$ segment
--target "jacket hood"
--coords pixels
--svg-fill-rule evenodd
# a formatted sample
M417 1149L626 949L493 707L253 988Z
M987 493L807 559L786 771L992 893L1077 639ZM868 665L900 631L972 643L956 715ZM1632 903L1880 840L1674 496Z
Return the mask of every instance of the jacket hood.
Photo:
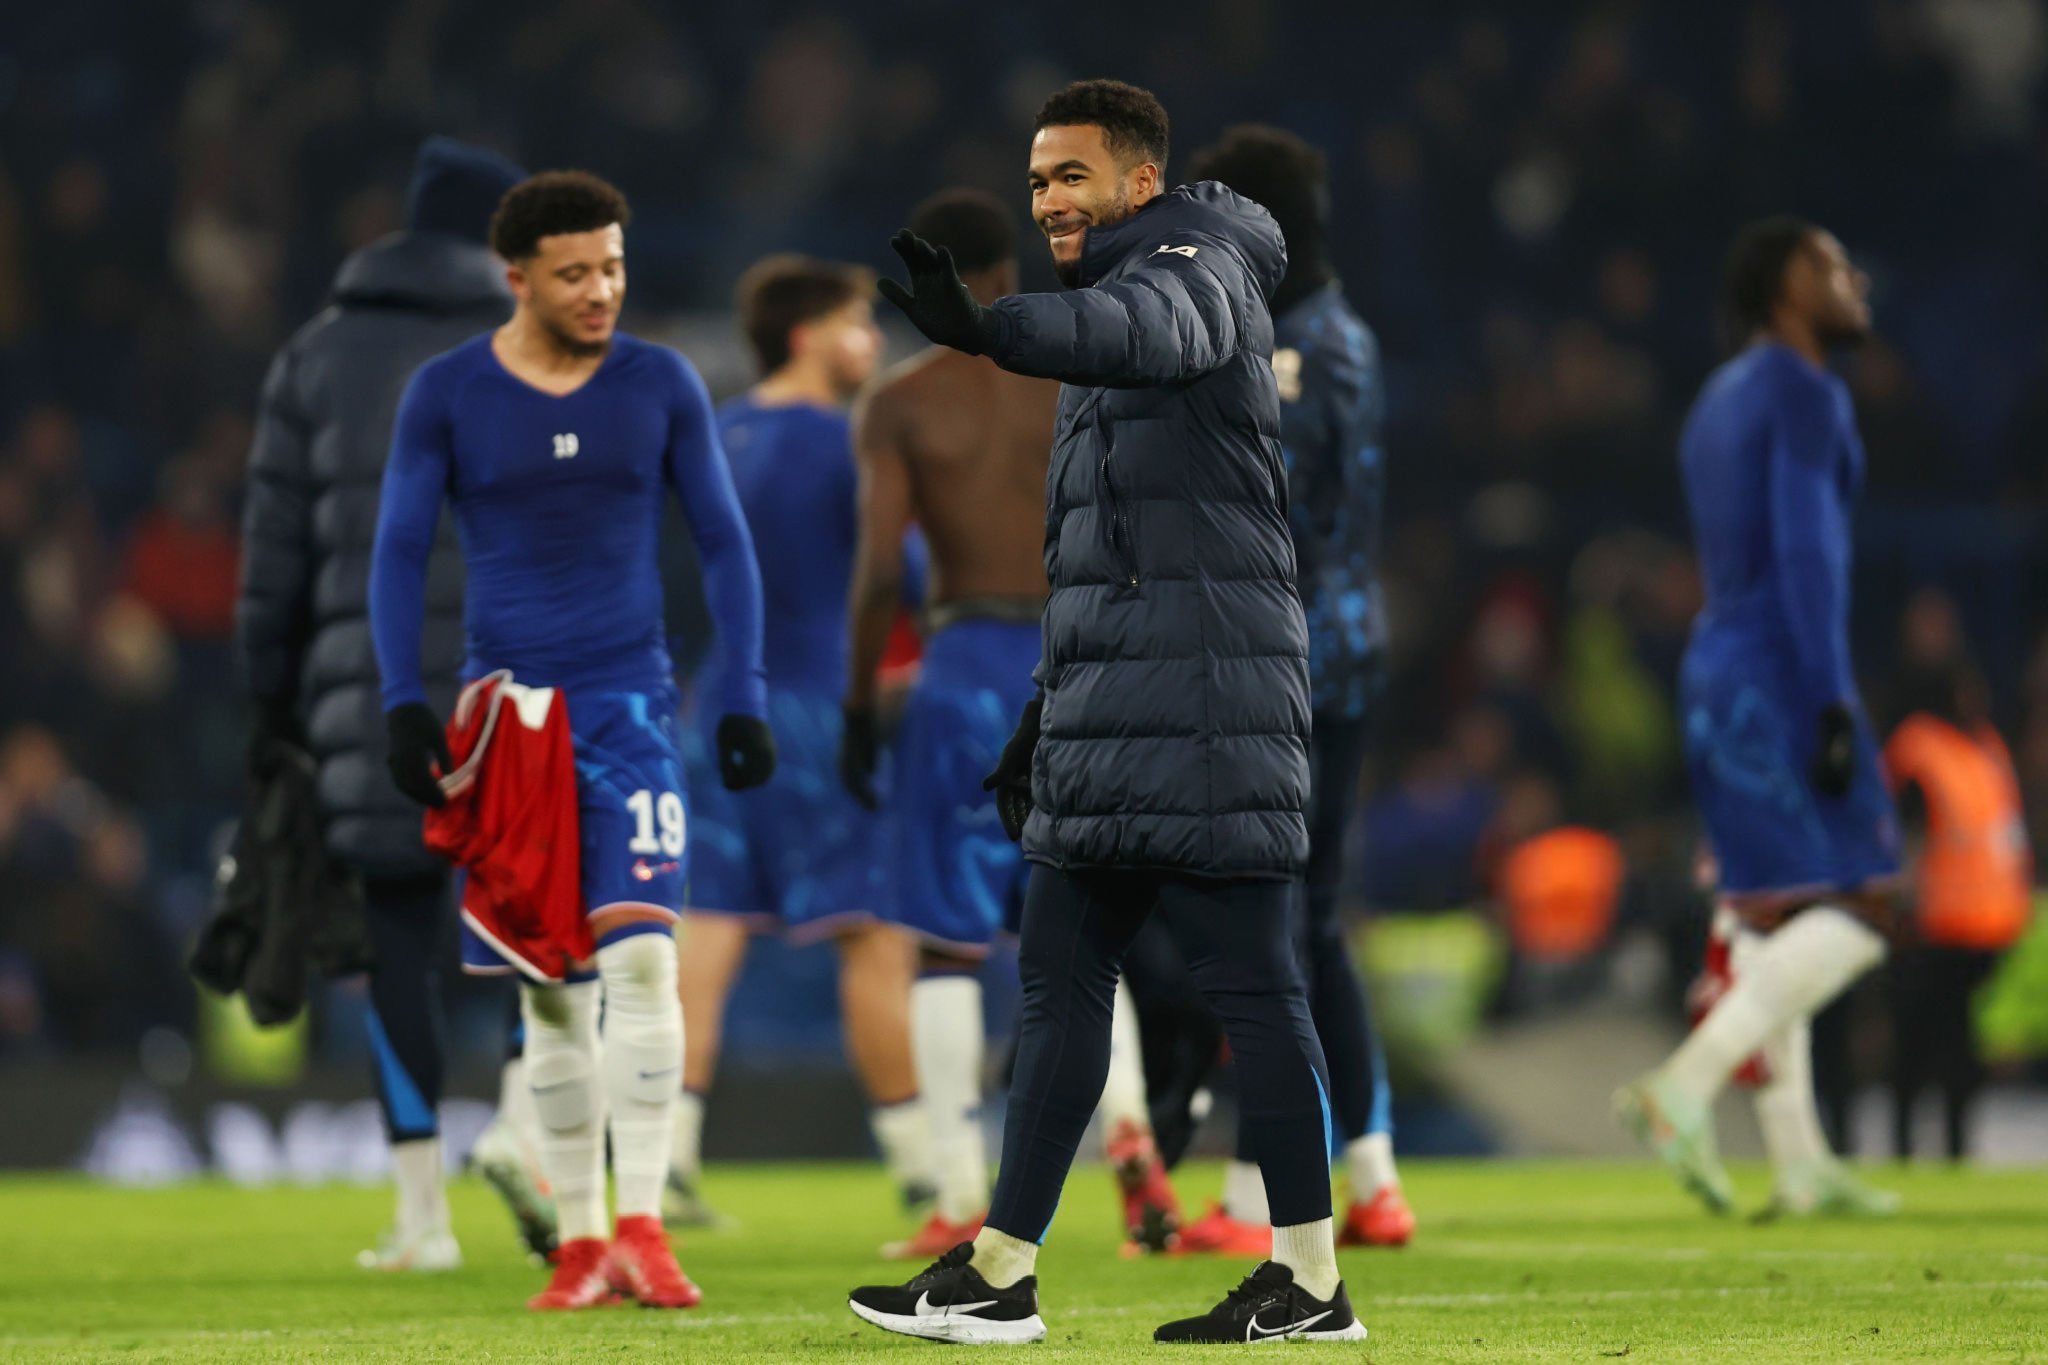
M1084 287L1095 283L1134 253L1153 250L1161 233L1183 230L1197 231L1229 242L1240 254L1269 301L1286 273L1287 252L1280 226L1266 209L1214 180L1182 185L1146 204L1129 218L1106 228L1089 228L1078 279Z
M402 231L387 236L349 256L338 272L332 292L337 302L353 305L409 307L431 312L450 312L511 301L502 263L487 248L456 236L438 232Z

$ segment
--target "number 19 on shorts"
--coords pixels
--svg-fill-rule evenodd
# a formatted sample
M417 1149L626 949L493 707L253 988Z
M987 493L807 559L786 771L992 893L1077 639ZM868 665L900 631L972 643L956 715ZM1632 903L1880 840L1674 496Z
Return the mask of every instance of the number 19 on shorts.
M673 791L653 792L643 788L627 797L626 804L636 820L636 832L628 848L635 854L661 854L671 857L681 856L685 845L685 811L681 796Z

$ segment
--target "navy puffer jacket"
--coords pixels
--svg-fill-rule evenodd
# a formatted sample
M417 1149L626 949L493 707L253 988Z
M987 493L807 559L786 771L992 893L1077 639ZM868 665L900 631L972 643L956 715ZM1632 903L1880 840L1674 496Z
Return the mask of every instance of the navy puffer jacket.
M446 863L423 848L420 810L397 791L385 770L386 730L367 616L367 585L382 477L397 401L414 369L428 359L502 322L513 306L501 263L482 245L447 233L409 230L363 248L342 266L331 306L298 332L275 359L265 385L249 467L238 634L245 684L259 703L296 710L319 765L317 788L329 850L367 876L412 876L445 870ZM461 557L446 519L429 567L424 661L430 701L444 716L454 696L463 654Z
M1089 229L1078 290L1001 300L993 359L1010 370L1064 381L1049 476L1045 562L1050 583L1038 677L1045 697L1023 850L1029 859L1065 868L1151 868L1230 878L1283 879L1299 875L1307 855L1308 645L1289 526L1269 300L1285 271L1283 234L1267 211L1213 181L1176 188L1114 227Z

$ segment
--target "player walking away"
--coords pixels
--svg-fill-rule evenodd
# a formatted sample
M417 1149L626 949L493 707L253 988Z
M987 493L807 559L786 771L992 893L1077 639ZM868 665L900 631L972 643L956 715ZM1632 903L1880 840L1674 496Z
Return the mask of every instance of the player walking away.
M846 1049L870 1102L876 1142L907 1203L930 1202L930 1143L911 1057L907 1008L913 950L907 933L880 917L877 821L842 788L836 769L842 729L840 700L847 678L847 599L856 539L856 480L846 403L873 374L882 342L872 314L873 276L860 268L777 255L755 265L738 285L738 312L763 380L719 409L719 432L755 543L773 548L762 560L769 717L778 739L779 767L770 784L741 796L726 793L713 760L715 737L703 726L684 748L694 838L680 974L686 1041L683 1090L664 1204L671 1225L714 1221L698 1190L703 1113L717 1059L724 1008L752 930L782 926L796 943L833 940L840 956L840 994Z
M532 1308L580 1308L604 1301L620 1288L647 1306L690 1307L700 1294L678 1268L658 1220L683 1048L673 929L683 899L685 824L671 663L664 640L656 551L663 486L674 489L696 538L727 661L717 689L719 762L729 788L759 785L775 766L761 674L759 577L701 380L678 354L615 331L625 289L623 195L593 174L562 170L531 177L504 196L491 229L517 303L511 321L426 363L405 391L386 472L371 583L371 622L383 683L395 784L423 805L440 806L451 765L446 736L421 687L420 635L426 564L444 499L454 509L467 569L467 679L507 669L516 683L559 691L572 737L581 897L596 953L563 980L522 979L526 1064L563 1239L553 1280ZM475 931L475 878L465 898L465 965L507 971L506 959ZM619 1217L608 1247L603 1206L606 1111ZM511 857L547 856L524 846Z
M1366 713L1381 689L1385 622L1377 574L1384 478L1384 395L1377 341L1346 300L1327 257L1328 172L1322 154L1291 132L1242 124L1193 159L1190 179L1218 181L1269 210L1281 226L1287 246L1287 270L1273 298L1274 360L1289 484L1288 511L1308 629L1313 726L1310 747L1309 855L1298 938L1313 1021L1329 1062L1332 1106L1353 1195L1339 1234L1339 1245L1406 1245L1415 1221L1400 1188L1392 1151L1391 1102L1384 1063L1364 993L1346 948L1338 916L1344 844L1370 736ZM1228 1165L1222 1202L1184 1232L1182 1249L1266 1255L1272 1242L1264 1186L1242 1128L1236 1158Z
M237 637L239 664L254 706L249 759L258 775L271 773L288 748L309 751L319 763L318 789L330 852L361 875L365 918L374 946L367 1019L398 1200L393 1229L360 1263L382 1270L442 1270L461 1264L445 1197L437 1112L443 1071L436 965L450 918L448 868L422 846L419 812L382 777L385 738L373 656L364 628L377 491L401 389L419 363L510 315L512 304L500 263L483 244L492 210L523 171L484 149L434 137L420 149L407 199L407 228L352 254L336 278L332 305L298 332L274 361L265 385L250 461ZM438 705L452 702L460 653L460 563L452 540L434 553L422 685ZM544 1253L553 1244L552 1216L507 1134L501 1108L493 1183L510 1199L531 1250Z
M1899 872L1897 824L1849 656L1850 515L1865 469L1847 388L1825 368L1829 351L1861 341L1869 333L1868 281L1829 232L1795 218L1770 218L1743 229L1730 253L1725 282L1728 315L1746 347L1709 377L1683 428L1681 462L1707 596L1681 670L1681 701L1691 779L1717 869L1719 901L1739 922L1729 952L1733 983L1668 1061L1616 1094L1617 1114L1712 1211L1730 1210L1734 1192L1717 1154L1711 1119L1712 1102L1739 1066L1760 1050L1770 1080L1756 1091L1757 1110L1775 1175L1775 1207L1789 1211L1889 1212L1893 1200L1861 1186L1828 1149L1812 1096L1809 1026L1812 1016L1881 960Z
M1152 94L1117 81L1084 81L1054 94L1039 113L1028 164L1034 210L1069 293L1013 295L983 307L956 276L952 258L908 231L894 239L912 283L881 286L929 338L1018 372L1063 379L1047 496L1045 560L1050 580L1035 693L989 782L1006 828L1021 837L1030 868L1019 945L1024 1001L1001 1166L986 1226L906 1284L854 1290L852 1310L887 1330L965 1343L1040 1339L1034 1261L1106 1072L1119 961L1150 914L1162 917L1229 1038L1245 1085L1245 1115L1274 1216L1274 1253L1208 1314L1158 1328L1162 1342L1244 1342L1274 1337L1362 1339L1336 1266L1328 1164L1328 1081L1290 939L1291 906L1307 856L1308 637L1295 584L1268 304L1286 269L1281 230L1266 211L1213 181L1166 190L1167 116Z
M876 772L882 746L876 681L902 585L904 533L913 522L923 529L932 560L923 669L895 735L893 784L885 817L890 912L922 945L910 996L914 1055L931 1133L938 1206L915 1236L883 1249L893 1258L930 1259L976 1234L989 1204L988 1168L980 1121L984 1026L979 970L998 929L1015 918L1025 867L982 786L1032 693L1046 590L1042 510L1058 385L1005 371L988 359L938 346L900 365L862 401L855 424L861 475L861 536L852 597L853 661L847 684L843 775L863 803L877 805ZM1133 1243L1162 1249L1176 1232L1179 1211L1152 1142L1133 1012L1118 1010L1116 1059L1101 1097L1104 1135ZM1015 242L1007 212L987 194L951 192L932 197L913 214L913 231L952 252L966 287L984 304L1017 290Z

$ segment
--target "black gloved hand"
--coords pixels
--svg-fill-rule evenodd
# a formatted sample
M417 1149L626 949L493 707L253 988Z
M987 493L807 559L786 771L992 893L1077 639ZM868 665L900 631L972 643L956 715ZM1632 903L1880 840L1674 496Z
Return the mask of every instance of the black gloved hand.
M1016 730L1006 744L996 767L984 780L983 789L994 794L999 816L1007 836L1014 842L1021 842L1025 823L1032 809L1031 786L1034 757L1040 734L1044 695L1040 691L1025 706Z
M253 710L247 733L246 768L250 776L261 782L273 777L283 764L289 747L303 748L306 742L303 729L289 700L257 698L253 703Z
M777 748L771 729L765 720L742 714L734 713L723 716L719 722L715 737L718 748L718 762L723 786L728 790L737 791L757 787L767 782L774 773L777 763Z
M1851 787L1855 763L1855 729L1852 714L1846 705L1834 702L1821 712L1818 722L1818 741L1811 767L1810 778L1815 789L1828 797L1842 797Z
M978 303L961 281L949 249L936 248L906 228L891 237L891 245L909 270L910 288L884 276L878 283L881 294L905 313L913 324L932 342L974 355L988 354L994 348L997 336L996 313Z
M436 776L450 773L454 767L441 722L428 704L416 702L400 704L386 714L389 751L387 762L394 784L403 794L422 806L439 807L447 802Z
M839 752L839 772L844 787L863 808L872 811L878 809L879 801L874 786L880 751L880 725L872 707L843 707L843 729Z

